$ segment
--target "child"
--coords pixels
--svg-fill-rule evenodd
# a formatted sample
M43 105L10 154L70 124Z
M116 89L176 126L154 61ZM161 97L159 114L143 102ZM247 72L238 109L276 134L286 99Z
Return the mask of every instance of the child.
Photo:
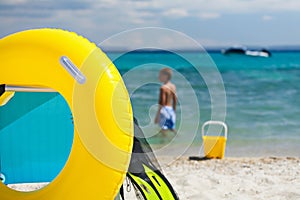
M176 92L176 87L172 82L171 84L172 70L169 68L164 68L160 70L159 77L159 81L163 83L163 84L160 89L159 102L159 108L156 115L155 121L156 125L158 122L161 128L161 132L166 135L167 130L173 131L174 133L176 132L175 127L176 115L175 110L176 112L176 105L177 101Z

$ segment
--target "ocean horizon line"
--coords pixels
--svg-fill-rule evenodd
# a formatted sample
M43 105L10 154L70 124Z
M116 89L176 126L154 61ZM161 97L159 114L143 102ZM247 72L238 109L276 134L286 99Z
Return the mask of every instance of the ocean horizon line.
M105 52L108 53L123 53L127 52L138 53L157 53L178 52L185 52L187 53L192 52L190 53L197 52L203 52L205 51L209 53L217 53L222 51L222 50L235 46L204 46L201 48L190 48L186 47L180 48L168 48L164 49L150 48L141 48L137 49L126 47L106 47L104 46L100 48ZM246 47L251 50L255 50L266 49L273 52L299 52L300 50L300 45L285 45L267 46L269 47L263 46L248 46L244 45L243 47Z

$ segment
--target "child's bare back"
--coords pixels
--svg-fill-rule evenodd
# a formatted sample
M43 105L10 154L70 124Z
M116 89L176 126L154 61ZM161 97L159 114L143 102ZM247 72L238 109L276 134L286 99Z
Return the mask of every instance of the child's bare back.
M169 82L161 86L160 91L160 97L159 104L163 106L169 106L173 107L174 111L176 111L176 100L177 102L176 93L176 87L173 83Z

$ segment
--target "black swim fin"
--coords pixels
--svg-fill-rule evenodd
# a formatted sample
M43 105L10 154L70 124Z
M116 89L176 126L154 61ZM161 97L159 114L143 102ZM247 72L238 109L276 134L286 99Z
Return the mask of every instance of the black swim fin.
M142 198L146 200L177 200L179 199L175 191L165 176L161 172L159 165L153 152L149 144L148 144L140 127L139 127L136 119L134 119L134 132L135 136L131 159L128 171L127 176L131 181L135 189L138 198Z

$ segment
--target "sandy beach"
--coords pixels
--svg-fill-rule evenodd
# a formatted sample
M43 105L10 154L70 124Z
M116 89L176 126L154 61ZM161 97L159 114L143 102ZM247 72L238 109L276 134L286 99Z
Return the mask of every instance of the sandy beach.
M300 158L292 157L274 157L252 158L227 158L220 160L189 161L187 157L183 157L173 162L163 169L165 174L178 193L180 199L189 199L193 200L204 199L231 199L229 200L241 199L245 200L249 199L284 200L282 199L295 200L300 199ZM11 185L11 187L25 191L34 189L44 185L44 184L31 184ZM135 199L133 188L131 192L125 194L126 199Z
M178 160L165 169L166 176L168 177L176 189L181 199L245 199L290 199L300 199L300 159L296 158L282 157L278 158L274 157L268 157L266 158L226 158L222 160L190 161L183 159Z

